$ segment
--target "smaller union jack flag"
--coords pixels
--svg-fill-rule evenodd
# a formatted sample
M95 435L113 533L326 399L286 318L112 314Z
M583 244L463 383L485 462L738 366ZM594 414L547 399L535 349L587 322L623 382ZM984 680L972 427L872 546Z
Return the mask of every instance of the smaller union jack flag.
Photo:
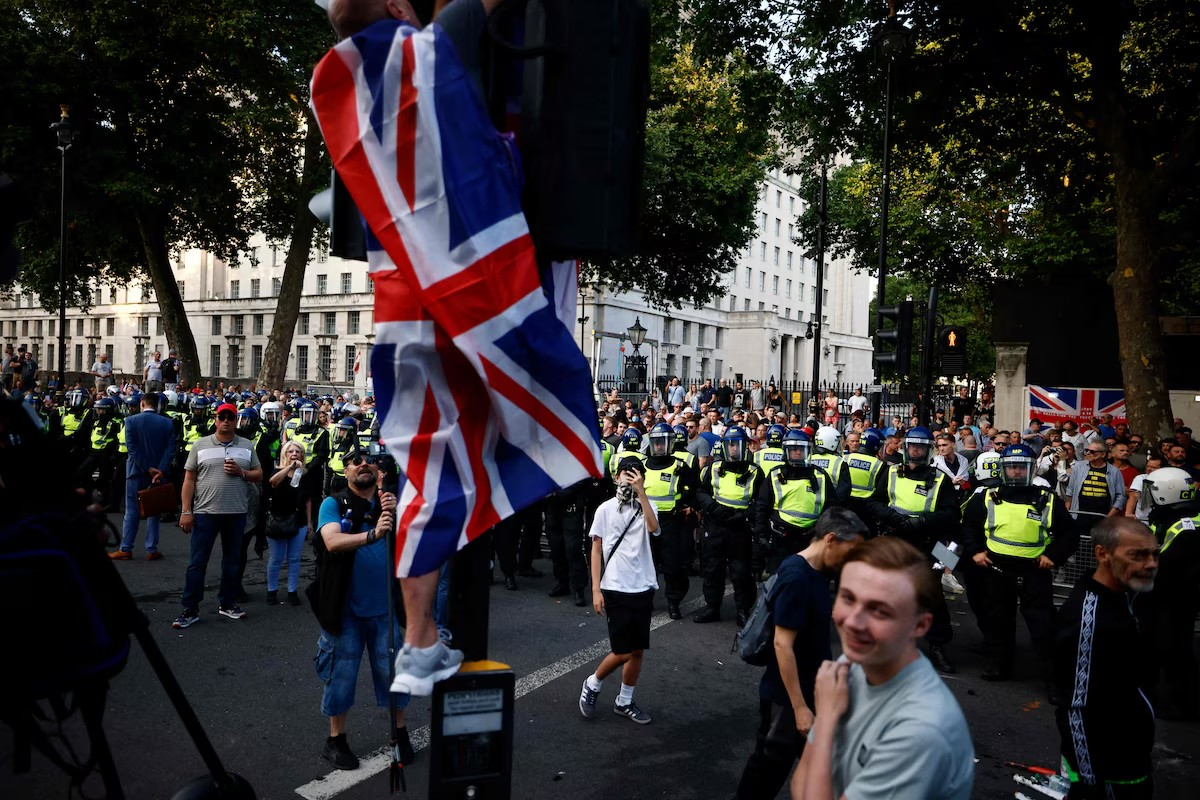
M397 508L397 576L428 574L483 531L555 490L602 474L590 370L572 336L575 264L564 264L541 276L520 202L521 170L511 140L496 131L445 33L435 24L420 32L397 21L382 21L339 43L317 64L312 81L312 104L333 162L367 224L368 259L374 284L376 337L371 362L384 442L395 456L404 478ZM563 288L555 303L547 295L547 284Z
M1077 422L1089 422L1094 419L1111 413L1115 422L1126 422L1126 409L1124 391L1119 389L1069 388L1028 385L1030 418L1037 418L1044 422L1073 420Z

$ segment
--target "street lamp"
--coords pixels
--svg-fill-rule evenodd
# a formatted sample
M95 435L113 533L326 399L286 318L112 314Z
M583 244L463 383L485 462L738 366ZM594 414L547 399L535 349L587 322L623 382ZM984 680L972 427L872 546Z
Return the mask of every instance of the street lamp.
M640 316L635 319L635 323L626 330L627 334L634 348L635 354L637 353L640 346L645 341L645 337L648 330L640 324Z
M644 375L645 359L639 352L640 345L644 343L646 334L649 330L640 324L640 317L636 317L634 324L626 329L626 333L634 349L633 353L627 360L627 374L630 367L634 370L636 388L632 391L641 393L645 388L645 379Z
M49 127L56 132L57 146L61 156L60 215L59 291L59 327L58 384L60 393L65 385L66 349L66 250L67 246L66 231L66 219L67 153L72 146L74 134L69 117L69 105L60 105L61 118Z

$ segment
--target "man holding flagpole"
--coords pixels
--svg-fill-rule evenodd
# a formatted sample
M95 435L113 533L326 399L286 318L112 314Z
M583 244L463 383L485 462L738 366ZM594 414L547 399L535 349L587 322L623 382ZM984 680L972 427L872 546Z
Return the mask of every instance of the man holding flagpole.
M455 553L491 527L556 490L602 474L588 365L543 290L533 245L520 204L522 177L511 139L498 133L488 118L478 86L477 72L459 54L474 59L486 17L499 0L458 0L445 6L436 24L423 29L409 0L332 0L329 18L343 40L318 63L312 81L312 104L333 163L366 223L368 256L375 292L376 343L371 358L383 438L405 476L396 510L396 574L401 580L407 618L406 643L397 660L392 691L425 696L462 656L439 642L432 614L439 568Z

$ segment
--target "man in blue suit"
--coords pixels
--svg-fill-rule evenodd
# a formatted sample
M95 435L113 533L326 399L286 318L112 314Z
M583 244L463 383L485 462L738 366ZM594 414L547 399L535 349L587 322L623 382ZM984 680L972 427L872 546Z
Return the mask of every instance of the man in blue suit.
M131 560L133 556L131 552L138 532L139 520L137 492L164 481L175 446L175 434L171 420L157 413L158 393L148 392L141 397L140 413L130 416L125 423L125 432L128 454L126 469L126 501L121 545L119 549L109 554L113 560ZM157 549L160 523L157 515L147 519L146 548L146 560L153 561L164 557Z

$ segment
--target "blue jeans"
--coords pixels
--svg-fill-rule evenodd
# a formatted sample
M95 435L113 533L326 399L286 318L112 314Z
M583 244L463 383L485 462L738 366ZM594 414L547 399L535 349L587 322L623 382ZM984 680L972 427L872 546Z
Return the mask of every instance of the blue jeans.
M198 610L204 591L205 574L215 541L219 535L222 544L221 579L218 595L220 607L229 607L235 605L239 586L241 543L245 528L246 514L199 514L195 516L191 537L190 558L186 573L182 605L185 610Z
M139 518L137 493L151 486L150 476L145 473L126 477L125 508L120 549L124 551L132 551L139 528ZM157 552L160 535L160 523L157 515L146 520L146 534L145 545L147 553Z
M719 416L722 422L728 423L730 418L730 407L726 406L724 407L718 407Z
M322 630L314 659L314 664L318 677L324 686L321 707L322 714L333 717L346 713L353 706L359 667L364 650L368 650L377 707L387 707L389 698L391 657L389 657L388 614L359 618L346 609L343 616L343 626L340 634L334 635ZM396 710L402 710L408 705L410 698L408 694L398 694L396 698ZM397 623L393 625L397 653L403 645L403 635Z
M285 560L287 564L288 592L297 592L298 586L301 557L305 542L306 526L301 526L291 539L278 539L268 538L269 554L267 568L267 591L277 591L279 584L279 576L280 570Z

